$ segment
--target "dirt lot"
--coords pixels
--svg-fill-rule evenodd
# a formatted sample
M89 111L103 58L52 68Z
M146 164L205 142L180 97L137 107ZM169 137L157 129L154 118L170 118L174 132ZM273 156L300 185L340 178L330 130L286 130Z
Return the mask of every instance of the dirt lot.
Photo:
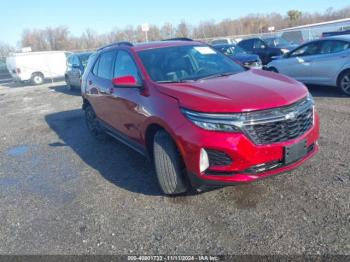
M309 88L315 97L322 124L320 144L321 150L317 156L295 171L270 178L251 184L221 189L201 194L174 198L164 197L159 190L152 167L143 157L121 144L113 140L103 143L97 142L87 133L81 108L81 99L78 92L68 92L62 82L34 87L3 84L0 88L0 254L47 254L227 254L350 254L350 98L343 97L331 88L321 87Z

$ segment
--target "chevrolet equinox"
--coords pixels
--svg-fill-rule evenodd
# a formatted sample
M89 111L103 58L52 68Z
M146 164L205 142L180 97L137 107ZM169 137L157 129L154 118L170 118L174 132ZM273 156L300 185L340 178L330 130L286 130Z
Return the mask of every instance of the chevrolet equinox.
M204 189L254 181L269 176L294 169L316 154L318 150L319 126L319 118L315 110L313 99L304 85L288 77L276 73L253 69L248 71L221 53L202 43L185 39L174 39L166 41L138 44L134 45L127 42L120 42L103 47L91 56L82 79L82 92L87 128L96 139L103 139L108 134L147 156L153 161L160 187L165 194L171 195L185 193L191 186L199 191Z

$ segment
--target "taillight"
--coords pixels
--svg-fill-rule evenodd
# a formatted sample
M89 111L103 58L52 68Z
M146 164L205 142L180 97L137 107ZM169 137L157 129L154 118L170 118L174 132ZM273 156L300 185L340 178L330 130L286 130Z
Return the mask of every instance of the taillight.
M17 74L21 74L21 69L20 68L16 68L16 70Z

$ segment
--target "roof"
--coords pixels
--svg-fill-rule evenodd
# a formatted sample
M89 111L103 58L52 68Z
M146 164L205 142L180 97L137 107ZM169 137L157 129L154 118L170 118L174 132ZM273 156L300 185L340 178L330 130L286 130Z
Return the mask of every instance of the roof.
M320 26L326 25L330 25L338 23L342 23L346 22L350 23L350 18L344 18L346 19L341 19L324 22L311 24L304 25L293 27L282 29L277 32L280 32L293 30L306 28Z
M334 36L331 36L322 38L322 40L328 40L330 39L335 40L339 40L350 41L350 35L338 35Z
M133 47L130 47L136 51L136 52L141 51L152 49L162 48L180 46L185 46L198 45L202 45L205 43L194 41L159 41L155 42L152 42L135 44Z
M20 56L37 55L53 54L58 53L70 53L66 51L41 51L39 52L21 52L15 53L17 52L11 53L10 52L10 56Z

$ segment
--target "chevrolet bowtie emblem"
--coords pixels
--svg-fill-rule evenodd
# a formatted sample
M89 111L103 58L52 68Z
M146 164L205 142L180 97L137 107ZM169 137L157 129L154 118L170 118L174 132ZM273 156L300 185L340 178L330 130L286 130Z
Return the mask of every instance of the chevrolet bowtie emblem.
M292 113L288 113L285 117L286 120L295 120L296 118L296 113L294 112L290 112Z

